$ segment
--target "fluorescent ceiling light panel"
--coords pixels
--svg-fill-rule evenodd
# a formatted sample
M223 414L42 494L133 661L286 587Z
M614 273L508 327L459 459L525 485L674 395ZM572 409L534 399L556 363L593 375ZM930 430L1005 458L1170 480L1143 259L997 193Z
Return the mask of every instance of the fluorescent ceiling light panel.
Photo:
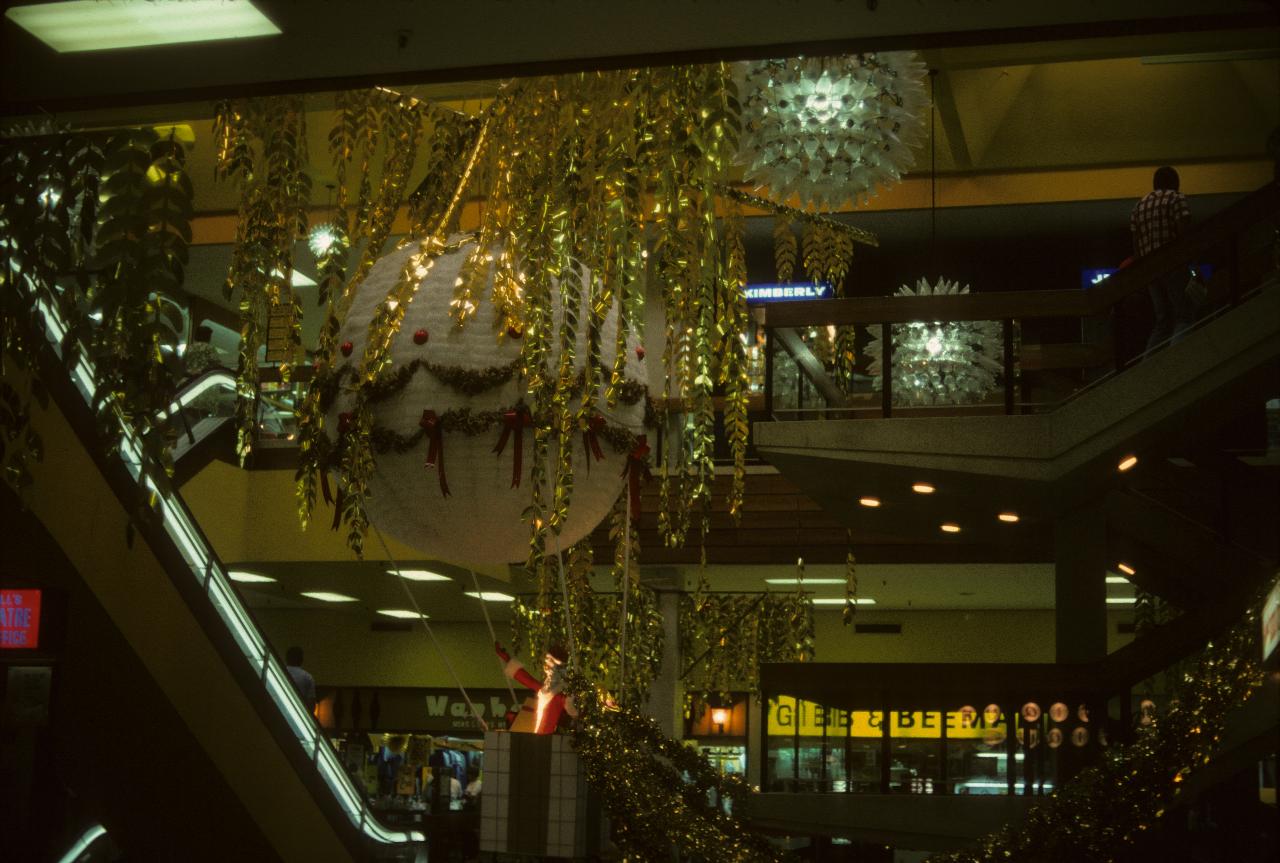
M403 569L401 570L387 570L387 574L398 575L405 579L413 581L430 582L447 582L453 580L446 575L423 569Z
M764 579L766 583L777 585L796 585L802 582L807 585L837 585L845 583L845 579L837 578L805 578L802 580L796 577L787 577L785 578L768 578Z
M824 597L811 599L814 605L843 605L846 599L837 597ZM873 605L877 602L873 598L863 597L858 597L853 599L854 605Z
M515 596L500 592L484 591L477 592L471 591L467 591L463 593L469 597L480 599L487 602L514 602Z
M282 31L247 0L183 0L179 2L150 2L146 0L72 0L62 2L17 6L7 9L5 16L59 53L145 47L279 35Z
M1137 600L1136 597L1108 597L1105 603L1112 605L1129 605L1136 604Z
M1105 580L1107 584L1128 584L1129 580L1122 576L1118 576L1108 575Z
M420 614L411 610L401 609L379 609L376 614L398 619L426 619L429 615Z
M228 577L232 580L241 583L273 583L277 581L275 578L251 572L234 570L228 572Z
M345 595L337 593L323 591L301 592L302 596L326 602L337 603L357 601L355 597Z

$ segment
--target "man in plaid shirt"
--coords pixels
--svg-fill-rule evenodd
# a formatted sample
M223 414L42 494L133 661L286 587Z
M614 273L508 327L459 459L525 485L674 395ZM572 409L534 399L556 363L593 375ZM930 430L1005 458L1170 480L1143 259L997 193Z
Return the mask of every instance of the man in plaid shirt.
M1154 173L1153 190L1142 198L1132 211L1131 222L1135 258L1146 255L1175 240L1182 234L1190 217L1186 196L1179 192L1180 179L1175 169L1164 165ZM1181 267L1153 281L1149 289L1155 313L1155 324L1147 345L1147 351L1172 336L1174 340L1191 325L1195 310L1186 293L1187 274Z

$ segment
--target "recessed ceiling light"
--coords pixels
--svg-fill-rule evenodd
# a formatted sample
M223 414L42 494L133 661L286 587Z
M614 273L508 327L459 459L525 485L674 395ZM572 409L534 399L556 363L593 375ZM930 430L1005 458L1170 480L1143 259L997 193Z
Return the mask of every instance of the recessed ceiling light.
M924 482L918 482L912 484L912 490L917 493L924 494L930 494L934 493L936 489L934 485Z
M1105 600L1107 604L1124 605L1136 604L1137 601L1136 597L1109 597Z
M1130 583L1128 579L1122 576L1115 576L1107 575L1105 581L1108 584L1128 584Z
M322 591L302 592L302 596L326 602L337 603L357 601L356 598L338 593Z
M399 619L425 619L430 616L404 609L378 609L377 614Z
M387 574L398 575L407 580L425 582L443 582L452 581L452 579L445 575L424 569L402 569L400 570L387 570Z
M1006 523L1015 523L1019 522L1020 518L1018 514L1014 512L1001 512L997 517L999 521Z
M1120 562L1116 564L1118 570L1130 576L1136 574L1136 570L1125 562Z
M802 580L796 577L788 577L786 578L767 578L763 580L768 584L781 585L796 585L802 583L808 585L837 585L845 583L845 579L837 578L805 578Z
M274 583L278 579L256 573L245 571L232 570L228 572L228 576L231 580L242 583Z
M483 591L477 592L471 591L467 591L463 593L469 597L480 599L487 602L510 602L514 601L515 597L506 593L490 591Z
M181 2L151 2L147 0L115 0L109 3L98 0L73 0L66 2L33 4L8 8L5 16L59 53L145 47L279 35L282 31L248 1L228 2L224 0L185 0Z
M814 605L842 605L847 601L843 598L837 597L819 597L811 600ZM855 605L873 605L877 603L873 598L865 597L857 597L852 600Z
M962 531L960 525L953 523L944 523L940 525L940 529L944 532L949 533L958 533Z
M881 506L881 502L877 497L864 496L859 499L859 503L864 507L875 508Z
M1119 462L1116 469L1121 472L1128 471L1138 463L1138 459L1136 455L1128 455Z

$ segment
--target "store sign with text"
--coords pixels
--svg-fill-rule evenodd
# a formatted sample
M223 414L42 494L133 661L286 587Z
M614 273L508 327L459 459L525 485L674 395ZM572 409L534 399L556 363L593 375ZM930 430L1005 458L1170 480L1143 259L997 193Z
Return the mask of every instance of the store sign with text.
M768 703L768 732L770 736L795 735L798 729L800 737L822 736L880 738L883 734L885 711L847 711L824 706L782 695ZM1007 719L999 710L981 710L933 711L889 711L890 735L895 738L917 738L938 739L945 725L948 739L985 739L995 733L1002 737L1006 734Z
M509 692L505 690L469 690L468 694L471 700L470 707L459 690L428 690L423 695L429 728L444 731L479 731L480 727L475 717L476 713L492 726L495 719L500 723L508 709L518 709L519 705L512 706Z
M834 294L831 283L826 282L786 283L748 284L745 289L747 303L782 302L804 300L830 299Z
M42 592L38 589L0 589L0 649L36 649L39 643L41 602Z

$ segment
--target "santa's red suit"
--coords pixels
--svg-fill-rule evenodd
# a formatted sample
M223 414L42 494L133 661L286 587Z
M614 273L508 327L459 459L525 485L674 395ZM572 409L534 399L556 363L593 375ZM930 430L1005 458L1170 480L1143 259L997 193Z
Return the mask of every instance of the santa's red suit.
M564 657L556 655L554 651L547 654L548 673L545 683L534 678L517 659L510 657L501 645L495 645L499 657L504 663L504 675L535 692L534 697L526 699L510 730L529 732L537 734L552 734L556 729L562 716L577 717L572 697L561 691L563 674L557 670L564 665Z

